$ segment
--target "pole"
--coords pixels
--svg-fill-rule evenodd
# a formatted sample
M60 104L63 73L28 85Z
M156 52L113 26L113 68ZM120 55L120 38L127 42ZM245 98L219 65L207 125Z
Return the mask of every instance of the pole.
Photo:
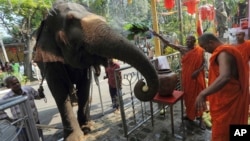
M216 25L217 27L216 22L217 22L216 19L216 14L215 10L216 12L215 5L215 0L213 0L214 10L214 18L212 24L213 22L213 33L216 34L217 32L217 31L216 27L217 29Z
M94 77L94 79L98 88L99 95L101 106L102 111L102 115L104 115L104 111L102 97L101 92L100 85L98 77L95 73L96 72L92 71L92 73ZM91 89L92 87L91 93L93 93L93 84L92 82L92 86ZM95 69L91 69L93 70Z
M151 0L151 10L152 14L153 26L153 30L157 32L158 33L159 33L158 20L157 12L156 7L156 0ZM155 46L155 53L156 57L161 55L160 39L158 38L154 38Z
M182 11L181 0L177 0L178 2L178 13L179 25L179 29L180 33L179 36L180 44L183 44L183 34L182 36L183 32L183 24Z
M6 52L5 47L3 43L2 36L0 34L0 42L3 52L5 58L5 62L9 62L9 60Z

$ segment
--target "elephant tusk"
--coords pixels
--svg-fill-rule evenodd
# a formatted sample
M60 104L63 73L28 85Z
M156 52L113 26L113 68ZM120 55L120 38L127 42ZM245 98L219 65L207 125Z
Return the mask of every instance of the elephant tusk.
M145 84L142 88L143 93L144 92L147 92L149 89L150 88L146 85Z

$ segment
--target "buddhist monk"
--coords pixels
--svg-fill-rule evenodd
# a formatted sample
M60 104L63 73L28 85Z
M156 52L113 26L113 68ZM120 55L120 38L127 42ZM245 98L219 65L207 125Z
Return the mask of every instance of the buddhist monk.
M153 34L161 39L166 45L171 47L177 50L181 53L182 59L181 58L182 70L182 86L184 93L184 100L186 111L186 116L183 118L190 121L194 121L197 117L199 119L200 123L200 127L204 128L201 123L201 117L203 112L201 112L197 113L195 109L195 100L198 94L206 87L205 78L205 73L204 68L206 64L206 62L204 56L204 49L196 45L195 46L196 39L194 36L190 35L186 38L186 46L176 45L170 43L160 35L155 32L153 32Z
M247 62L248 63L250 59L250 40L245 40L245 32L243 30L239 30L238 32L237 30L236 36L237 42L236 46L238 50L239 48L239 50L243 56L244 60L245 58Z
M248 69L245 64L244 60L242 56L238 50L230 45L224 45L214 34L210 33L206 33L199 37L198 41L200 46L206 50L207 52L212 53L210 60L209 73L209 84L207 88L200 92L197 98L195 103L197 111L202 111L207 108L206 99L209 99L210 112L212 120L212 141L229 141L229 128L231 124L247 124L249 96L248 91Z
M237 42L236 46L239 50L243 57L246 61L246 64L249 68L249 73L250 71L250 40L245 40L245 32L242 30L240 30L236 32L236 36ZM250 105L249 107L249 111L248 113L250 117ZM249 81L250 83L250 79L249 77Z

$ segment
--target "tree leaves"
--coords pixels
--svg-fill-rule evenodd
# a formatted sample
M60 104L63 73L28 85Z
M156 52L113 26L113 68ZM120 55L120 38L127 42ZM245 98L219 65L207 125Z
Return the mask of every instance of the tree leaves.
M125 30L129 31L129 35L128 33L127 37L129 40L133 40L135 35L141 34L139 35L144 36L145 36L147 37L151 35L146 35L149 33L147 32L149 29L149 27L141 23L127 23L129 24L125 24L123 28Z

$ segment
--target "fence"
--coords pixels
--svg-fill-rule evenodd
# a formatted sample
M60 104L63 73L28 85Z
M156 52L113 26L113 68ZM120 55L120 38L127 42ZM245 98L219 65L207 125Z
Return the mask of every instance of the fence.
M122 89L119 90L118 93L120 108L120 110L122 121L124 136L127 137L135 130L150 119L153 119L151 118L150 109L150 102L143 102L137 99L134 95L133 89L136 82L143 77L139 72L130 66L126 66L116 70L115 75L116 77L120 71L122 74ZM180 55L179 53L175 53L166 56L168 60L170 66L172 70L178 74L179 81L178 82L176 89L179 90L181 89L181 76ZM160 107L157 103L153 103L153 109L159 109L155 111L154 110L154 114L158 112ZM155 67L155 63L156 59L152 60L152 62ZM117 80L115 84L118 84Z
M23 126L24 127L25 127L30 141L39 141L39 138L35 123L32 113L30 113L31 109L28 98L27 96L15 96L17 97L10 98L6 100L0 101L0 111L2 111L16 105L19 105L21 110L22 116L23 114L22 118L20 118L10 123L8 121L2 120L1 119L0 126L0 136L1 140L6 141L15 141ZM17 127L13 125L18 125L18 129Z

